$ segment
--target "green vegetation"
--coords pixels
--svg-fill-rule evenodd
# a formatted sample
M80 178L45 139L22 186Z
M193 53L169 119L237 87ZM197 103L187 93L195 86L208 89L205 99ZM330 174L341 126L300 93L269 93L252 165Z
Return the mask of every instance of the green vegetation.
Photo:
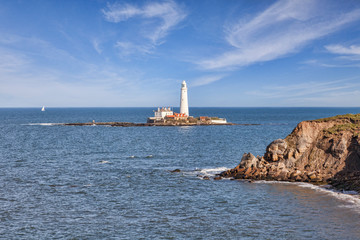
M360 121L360 114L347 114L345 115L339 115L327 118L325 118L314 120L316 122L326 122L336 120L347 120L354 123L359 123Z
M198 118L189 117L188 119L189 123L197 123L199 121Z
M324 122L335 121L339 123L328 129L327 129L323 131L327 134L325 135L333 134L337 134L344 131L348 131L352 132L355 136L359 136L360 132L360 114L348 114L344 115L339 115L332 117L315 120L313 121L318 122Z
M214 120L220 120L220 118L216 117L212 117L209 119Z
M205 117L201 117L204 121L215 120L220 120L220 118L218 117L211 117L203 116ZM200 117L197 117L194 119L201 120Z
M345 131L349 131L353 133L357 133L357 136L360 130L360 124L358 123L356 124L350 123L346 124L342 124L336 125L324 131L327 133L332 134L336 134Z

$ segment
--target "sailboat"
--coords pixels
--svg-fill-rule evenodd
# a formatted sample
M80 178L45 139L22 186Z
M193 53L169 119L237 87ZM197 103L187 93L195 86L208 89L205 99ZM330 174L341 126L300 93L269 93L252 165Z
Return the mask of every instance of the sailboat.
M45 111L45 106L43 106L41 110L41 111Z

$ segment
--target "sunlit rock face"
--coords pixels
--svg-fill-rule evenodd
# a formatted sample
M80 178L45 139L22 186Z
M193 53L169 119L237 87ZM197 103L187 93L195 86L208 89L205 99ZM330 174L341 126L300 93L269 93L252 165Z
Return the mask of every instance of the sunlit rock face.
M284 139L278 139L269 144L266 149L264 156L255 156L250 153L244 154L239 165L233 169L221 173L221 177L232 177L238 179L249 179L268 180L291 181L320 182L327 182L344 189L360 190L360 114L353 115L350 114L328 118L310 121L306 121L299 123L292 133Z

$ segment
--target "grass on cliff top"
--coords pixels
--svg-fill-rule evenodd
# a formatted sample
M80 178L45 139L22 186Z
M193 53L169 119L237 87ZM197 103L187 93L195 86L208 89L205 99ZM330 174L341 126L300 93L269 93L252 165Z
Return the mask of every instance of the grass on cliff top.
M326 130L325 131L326 133L331 134L336 134L345 131L349 131L357 136L359 136L360 132L360 126L359 122L358 124L347 123L349 124L342 124L333 126L333 127Z
M338 121L339 123L332 127L328 129L324 130L326 134L336 134L345 131L349 131L353 133L354 135L359 136L360 132L360 114L347 114L345 115L339 115L332 117L314 120L316 122Z
M336 120L348 120L350 122L355 123L359 123L360 121L360 114L347 114L343 115L339 115L331 117L325 118L314 120L316 122L326 122Z

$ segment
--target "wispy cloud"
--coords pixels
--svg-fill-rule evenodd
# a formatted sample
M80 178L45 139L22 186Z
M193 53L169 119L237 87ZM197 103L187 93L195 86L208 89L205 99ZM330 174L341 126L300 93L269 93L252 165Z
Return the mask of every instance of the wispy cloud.
M94 39L92 42L93 46L95 50L98 54L101 54L103 50L100 45L100 41L98 39Z
M349 55L360 55L360 45L352 45L347 47L342 45L337 44L335 45L329 45L325 46L325 49L329 51L329 52L334 54Z
M312 66L328 68L356 68L360 67L360 64L357 62L360 61L360 55L358 56L341 56L334 59L326 60L321 60L313 59L302 62L303 64Z
M103 64L97 64L84 61L64 50L59 49L49 42L39 39L29 38L13 35L2 35L0 38L0 106L34 106L46 104L52 106L112 106L116 106L130 104L139 101L130 92L140 84L138 80L140 73L130 73L129 71L111 63ZM126 98L128 102L121 101Z
M25 56L23 54L15 53L11 53L10 51L6 51L0 48L0 55L1 53L0 62L0 73L5 72L9 73L12 72L16 72L18 71L18 67L23 66L29 64L30 60Z
M117 44L116 42L115 47L119 49L121 57L122 56L126 56L139 53L140 54L149 54L152 52L153 48L153 46L148 44L142 45L138 45L128 41L117 41Z
M104 16L107 21L117 23L129 20L130 18L134 18L148 20L160 20L158 21L149 23L147 20L146 23L138 23L142 26L146 25L147 31L142 32L142 36L149 40L150 40L151 44L155 46L163 43L165 38L174 27L184 20L187 15L183 9L177 4L173 1L165 1L163 2L150 2L143 6L139 6L132 4L122 4L118 3L112 4L108 4L106 9L103 9L102 12Z
M212 76L210 75L208 76L204 76L196 79L192 81L191 86L194 87L206 85L220 80L224 78L226 76L224 75L216 75Z
M360 67L360 45L354 45L346 46L338 44L334 44L332 45L328 45L324 46L328 53L336 55L336 57L328 59L313 59L302 62L307 65L317 66L329 68L356 68Z
M300 98L317 97L326 96L330 94L340 94L343 92L353 91L355 90L360 91L360 83L358 83L359 77L350 78L324 82L314 82L314 81L282 86L265 86L261 89L256 91L250 91L246 93L250 95L260 96L263 98L288 100Z
M340 12L333 8L325 7L326 2L310 0L280 0L249 20L242 19L236 23L227 28L226 40L234 49L226 52L217 57L203 60L198 63L203 69L224 69L244 66L260 62L268 61L280 58L299 51L303 47L313 41L339 30L347 24L351 23L360 19L360 9L354 9L350 11L344 11Z
M76 72L64 72L60 70L43 66L37 66L31 61L27 61L15 55L8 54L3 57L9 58L13 60L10 65L6 65L2 64L5 60L0 56L0 106L29 107L45 105L50 106L127 106L135 103L139 101L131 91L137 87L135 82L127 81L128 77L126 73L123 73L116 68L100 66L84 66ZM132 79L137 79L134 75Z

